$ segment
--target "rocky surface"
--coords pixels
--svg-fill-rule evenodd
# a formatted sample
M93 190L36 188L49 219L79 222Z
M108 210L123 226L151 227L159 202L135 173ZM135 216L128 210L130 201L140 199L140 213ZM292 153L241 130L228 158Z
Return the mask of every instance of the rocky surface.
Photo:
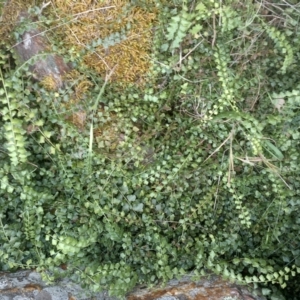
M42 300L58 300L93 299L92 297L85 292L77 285L66 279L63 280L55 285L48 286L42 279L39 273L32 271L21 271L14 273L0 273L0 300L27 300L31 299ZM107 299L107 293L96 295L96 299L102 300Z
M28 64L34 79L41 82L47 78L48 89L55 90L63 87L63 76L72 69L66 64L61 56L51 53L51 46L44 34L43 30L38 28L28 28L16 41L16 45L13 47L22 64ZM19 15L18 19L20 24L27 23L36 23L28 13L23 10ZM44 84L46 84L45 80Z
M265 297L252 294L245 287L225 281L216 276L208 277L196 282L192 282L189 277L179 280L172 280L163 288L159 288L150 290L137 288L127 296L127 300L152 300L156 299L163 300L250 300L265 300ZM32 299L39 300L118 300L110 296L105 292L92 295L86 292L78 285L72 282L68 279L64 279L54 285L48 285L42 281L40 274L34 271L21 271L14 273L0 273L0 300L28 300Z
M259 296L255 296L249 292L246 288L223 280L216 276L208 277L196 282L192 282L188 277L182 280L171 280L165 288L153 290L152 291L146 290L136 291L130 294L127 298L129 300L152 300L156 299L163 300L265 300L265 297Z

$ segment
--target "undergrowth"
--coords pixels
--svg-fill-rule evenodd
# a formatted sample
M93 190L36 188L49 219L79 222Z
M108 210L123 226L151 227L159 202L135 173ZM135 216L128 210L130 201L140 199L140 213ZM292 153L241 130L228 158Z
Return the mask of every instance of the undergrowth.
M76 24L88 26L89 9L95 15L104 13L85 0L83 24L77 15L59 15L64 6L54 8L55 1L43 11L37 4L27 7L34 16L34 26L40 26L51 42L52 49L69 61L76 71L65 77L65 89L54 90L48 78L41 83L32 81L31 62L20 64L13 47L20 37L31 25L14 21L9 38L2 41L0 53L1 146L0 157L0 269L38 268L50 280L55 280L57 267L67 265L67 274L93 291L108 289L112 295L124 295L138 284L155 285L191 272L197 277L212 272L234 281L262 288L262 293L271 299L284 299L284 287L289 291L296 289L300 271L299 199L300 183L299 129L300 83L299 64L300 57L299 4L276 1L175 1L115 1L115 5L125 3L118 29L122 35L115 35L116 24L104 24L106 36L88 38L75 30ZM153 28L142 38L150 47L133 61L136 69L141 64L142 75L128 74L124 81L120 72L114 77L114 61L108 70L87 65L87 57L94 57L114 49L128 49L125 58L140 54L136 39L130 45L131 29L138 35L139 25L127 18L136 12L149 14ZM80 6L76 6L73 13L80 14ZM74 43L83 40L80 47ZM6 7L2 4L2 15Z

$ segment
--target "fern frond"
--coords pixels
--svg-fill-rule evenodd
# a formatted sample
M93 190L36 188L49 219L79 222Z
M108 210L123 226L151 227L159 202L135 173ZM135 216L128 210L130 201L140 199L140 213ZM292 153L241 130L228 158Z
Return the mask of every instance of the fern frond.
M1 113L5 122L4 126L4 135L7 141L6 145L5 145L11 160L11 164L15 166L26 161L29 154L28 153L25 148L26 141L25 136L25 131L22 127L22 121L14 117L16 113L17 104L13 101L14 95L7 90L5 81L1 70L0 69L1 80L3 84L2 95L5 95L1 101L5 106L2 108Z
M283 64L281 68L282 73L285 73L287 69L293 62L294 56L292 47L287 40L284 34L274 27L272 27L263 22L263 27L270 38L272 39L275 44L277 48L279 48L282 53L285 57Z
M18 119L12 118L11 120L6 123L5 122L4 128L5 132L4 134L7 141L6 145L5 145L11 160L11 163L15 166L19 164L20 163L26 162L28 155L28 153L25 148L26 141L25 136L25 131L22 127L22 121Z
M187 33L193 22L192 23L193 18L193 14L189 13L185 10L184 9L181 13L173 17L167 29L168 32L167 37L168 40L171 41L170 50L172 50L178 47L183 40L187 34Z

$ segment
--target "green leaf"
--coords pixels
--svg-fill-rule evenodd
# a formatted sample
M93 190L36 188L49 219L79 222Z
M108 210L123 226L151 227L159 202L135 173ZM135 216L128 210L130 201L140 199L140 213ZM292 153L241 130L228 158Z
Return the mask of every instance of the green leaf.
M280 288L285 289L287 285L285 282L279 285L282 287Z
M142 203L140 203L135 206L133 206L133 210L139 212L143 212L144 206L144 204Z
M136 200L136 196L134 195L128 195L127 197L128 201L132 202Z
M274 277L273 274L266 274L267 279L270 281L272 281Z
M266 280L264 276L262 274L261 276L260 274L259 279L261 282L265 282Z
M264 140L264 144L266 147L266 148L273 156L274 157L280 160L283 160L284 158L284 156L280 150L268 140Z
M271 290L266 288L262 288L261 291L264 296L270 295L271 291Z

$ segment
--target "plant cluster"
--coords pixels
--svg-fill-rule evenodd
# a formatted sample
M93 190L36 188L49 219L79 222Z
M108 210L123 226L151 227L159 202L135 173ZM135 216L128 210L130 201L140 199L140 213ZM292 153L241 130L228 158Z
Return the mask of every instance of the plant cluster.
M300 84L299 64L300 58L299 4L276 1L183 1L172 0L166 4L162 1L112 1L115 5L125 3L118 30L126 37L131 27L123 19L129 11L156 14L152 48L147 48L147 67L139 65L145 79L142 86L136 80L123 81L118 77L99 76L99 71L86 64L86 57L92 57L97 49L113 50L118 44L124 51L123 37L118 35L113 45L107 45L105 37L93 36L89 43L82 41L84 51L80 52L76 40L82 19L75 16L87 16L86 0L77 6L71 1L52 1L61 7L47 7L47 17L39 16L44 26L54 26L50 36L54 48L72 62L78 72L67 79L67 88L54 91L39 83L30 81L29 65L16 66L11 46L5 43L0 50L0 107L1 111L0 192L0 269L7 270L35 267L54 281L56 267L67 264L67 274L93 291L108 289L112 295L123 295L138 284L154 285L191 272L199 276L211 271L231 280L262 287L262 292L271 299L285 299L279 288L296 289L300 271L300 238L299 234L300 178L299 130ZM109 16L100 9L92 8L95 21ZM64 30L55 30L59 24L70 26L63 40ZM84 121L78 124L70 119L74 112ZM111 23L97 24L111 34ZM74 10L73 17L67 14L70 4ZM62 12L66 15L56 19L52 16ZM29 11L39 11L39 6L32 6ZM145 51L136 55L146 58Z

